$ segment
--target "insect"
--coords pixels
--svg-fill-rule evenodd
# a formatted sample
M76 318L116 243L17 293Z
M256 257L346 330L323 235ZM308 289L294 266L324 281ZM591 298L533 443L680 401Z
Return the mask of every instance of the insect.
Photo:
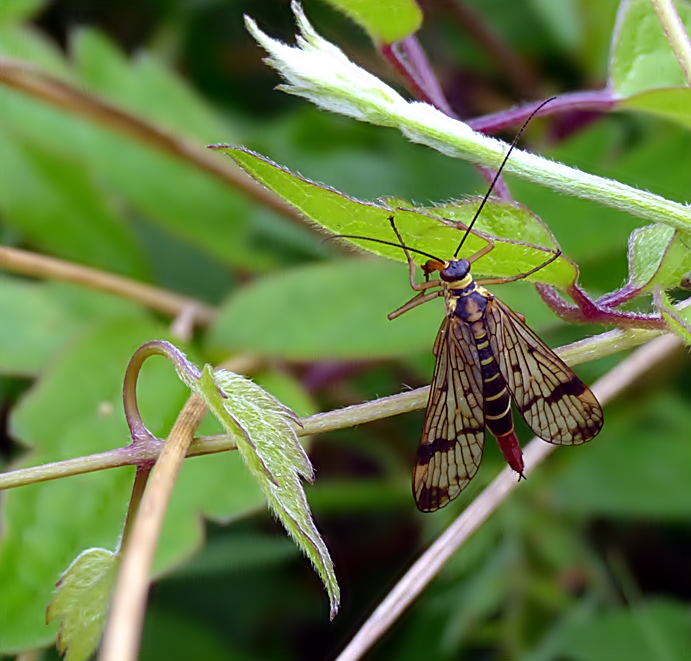
M484 448L485 427L494 435L509 465L522 477L524 469L522 452L515 433L511 405L512 400L526 423L536 435L552 443L563 445L582 444L597 435L603 425L603 411L593 393L553 351L526 325L524 316L511 310L482 285L501 284L522 279L543 268L560 256L559 250L548 260L530 271L510 277L475 280L470 272L471 265L494 248L492 243L466 259L457 259L458 250L448 262L432 257L423 267L426 277L437 271L439 279L415 285L413 260L391 217L391 224L408 258L413 289L419 292L416 297L388 316L392 319L438 296L444 296L446 312L433 348L436 362L413 475L413 491L417 507L424 512L437 510L456 498L469 483L479 468Z
M439 296L445 298L445 315L433 347L436 362L413 475L413 493L419 511L430 512L445 506L460 494L477 472L483 453L486 427L495 437L508 463L521 479L524 471L523 455L515 433L511 405L512 401L531 430L542 439L558 445L576 445L588 441L598 434L603 424L602 408L592 392L554 352L526 325L524 316L513 311L482 286L507 283L525 278L550 264L561 255L560 249L542 264L526 272L510 277L474 280L470 266L494 248L492 241L467 259L457 259L463 244L480 214L516 142L538 108L527 120L511 145L451 260L445 260L405 245L392 216L388 219L399 243L372 240L403 248L408 261L411 286L419 294L388 316L391 320ZM416 285L413 252L430 258L423 267L426 282ZM432 273L438 273L438 279L428 280Z

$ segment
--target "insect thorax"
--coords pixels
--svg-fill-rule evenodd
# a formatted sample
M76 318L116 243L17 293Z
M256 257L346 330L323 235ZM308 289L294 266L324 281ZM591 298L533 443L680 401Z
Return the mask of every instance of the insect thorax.
M484 314L489 300L488 292L483 288L476 285L475 281L471 279L470 284L463 288L458 288L455 286L446 290L446 300L447 314L455 316L467 323L472 323L479 320Z

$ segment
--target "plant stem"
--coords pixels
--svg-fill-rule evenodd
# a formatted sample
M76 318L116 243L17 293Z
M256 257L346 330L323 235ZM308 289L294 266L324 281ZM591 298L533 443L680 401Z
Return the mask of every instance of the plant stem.
M651 3L666 36L684 74L687 84L691 88L691 42L672 0L651 0Z
M665 330L667 327L663 319L658 315L648 313L632 312L617 310L598 301L593 301L576 285L570 286L567 291L577 305L573 305L566 302L553 287L539 283L535 283L536 291L553 312L563 319L571 323L589 323L606 325L611 324L619 327L642 328ZM616 301L616 295L620 292L613 292L609 297ZM622 290L622 298L626 296L628 292Z
M302 225L303 221L299 213L284 201L254 181L238 168L230 167L226 161L217 157L199 145L189 140L175 136L131 114L88 94L26 62L0 57L0 83L66 111L70 114L83 117L105 127L188 163L242 192L257 203L276 212L285 218Z
M124 550L121 567L116 584L99 657L100 661L134 661L137 655L149 584L150 569L165 514L175 481L192 439L194 431L201 422L207 410L206 403L194 394L184 406L155 465L132 527L130 539Z
M335 661L357 661L392 625L420 594L464 543L489 517L518 485L514 472L508 465L487 488L466 508L456 520L427 550L408 571L376 609ZM665 335L650 342L614 368L593 386L593 391L601 403L605 404L635 380L643 375L680 346L678 338L672 335ZM531 472L557 447L535 437L524 450L526 469L526 474Z
M0 267L11 272L41 278L64 281L82 285L129 299L146 306L153 310L169 316L175 317L187 310L191 311L196 322L201 325L208 325L215 319L216 313L215 309L203 302L123 277L88 267L78 265L62 260L5 246L0 246Z
M144 467L138 466L135 474L135 478L131 493L130 500L123 530L118 546L118 554L121 554L123 549L127 547L135 518L139 508L151 471L150 467Z
M618 99L610 89L567 93L558 95L553 101L546 105L537 113L537 117L545 116L578 110L599 111L603 112L610 111L616 108ZM496 133L512 126L522 124L543 101L538 101L515 107L492 114L465 121L473 130L488 134Z
M17 470L0 474L0 491L65 477L125 466L137 466L155 462L161 451L162 442L144 440L135 444L101 453ZM427 402L429 386L344 408L305 417L301 421L303 426L296 430L299 437L338 430L424 408ZM555 349L556 353L569 365L574 366L636 347L661 335L661 331L652 329L630 329L616 329ZM187 457L202 456L237 449L233 438L227 434L197 437L190 446ZM246 373L257 366L256 357L244 356L242 365L239 356L227 362L227 368L233 371ZM691 306L691 298L672 308L676 312Z

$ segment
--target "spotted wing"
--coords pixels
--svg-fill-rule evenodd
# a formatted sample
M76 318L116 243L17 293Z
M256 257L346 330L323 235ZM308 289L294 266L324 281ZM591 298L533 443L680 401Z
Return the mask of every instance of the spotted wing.
M485 317L491 349L516 406L527 424L536 435L549 442L562 445L576 445L588 441L598 434L603 424L603 414L601 406L591 391L555 353L507 306L494 297L487 305Z
M478 470L483 453L485 429L483 407L483 386L477 351L473 337L468 326L458 318L448 316L442 324L434 346L436 364L413 476L413 491L418 509L425 512L439 509L458 496Z

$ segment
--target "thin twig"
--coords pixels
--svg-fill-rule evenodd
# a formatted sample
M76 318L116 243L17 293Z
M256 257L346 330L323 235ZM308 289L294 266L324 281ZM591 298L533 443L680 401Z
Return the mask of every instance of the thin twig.
M28 63L0 57L0 83L76 115L80 115L101 125L191 164L247 195L252 200L290 220L304 225L299 212L279 197L256 182L227 159L220 158L203 147L187 139L175 136L103 100L96 98Z
M151 468L138 466L136 471L128 508L123 529L118 546L118 550L125 548L128 544L129 540L140 504L151 472Z
M150 579L150 570L165 515L176 477L183 462L195 431L207 412L206 403L196 395L192 395L178 417L152 472L131 530L128 543L125 547L121 566L116 584L99 657L100 661L135 661L137 655Z
M536 116L545 116L580 110L599 112L607 112L616 108L619 102L618 98L612 90L605 89L601 90L572 92L559 95L549 104L540 109ZM486 115L473 119L465 120L472 129L489 135L523 123L527 118L543 101L537 101L503 110L493 114Z
M0 268L15 273L37 277L74 283L127 298L146 306L153 310L175 318L185 313L191 316L199 324L208 326L215 318L216 312L213 307L203 302L121 276L55 258L0 245Z
M130 446L83 457L0 473L0 491L61 478L125 466L147 464L156 460L161 450L161 442L139 442ZM296 430L300 437L347 428L424 408L428 400L429 385L414 390L343 408L310 416L302 419L302 426ZM554 350L567 364L574 366L636 347L659 336L661 331L646 329L615 329L593 337L587 338ZM237 449L235 441L229 434L195 438L189 449L188 457L208 455ZM256 369L256 358L245 356L245 365L233 367L229 361L226 368L243 373ZM678 311L691 306L691 298L672 308Z
M683 72L687 85L691 86L691 42L672 0L651 0L651 3L666 36Z
M507 466L490 485L468 506L456 520L415 563L382 602L338 657L336 661L357 661L392 625L420 594L456 552L505 500L518 485L514 471ZM609 401L635 380L681 346L679 340L675 335L665 335L650 342L614 368L593 386L593 391L603 404ZM532 472L556 447L535 437L525 449L526 473Z
M177 474L188 452L195 431L203 419L208 409L203 400L198 395L192 395L183 407L155 464L131 526L127 523L126 530L127 544L123 546L124 550L99 657L100 661L134 661L137 656L150 580L150 570L163 522ZM236 372L252 371L259 363L256 357L248 355L239 355L225 363L226 368ZM137 478L141 482L146 482L146 475L138 471ZM133 492L134 499L140 496L136 483ZM134 442L131 447L136 449L141 443Z

